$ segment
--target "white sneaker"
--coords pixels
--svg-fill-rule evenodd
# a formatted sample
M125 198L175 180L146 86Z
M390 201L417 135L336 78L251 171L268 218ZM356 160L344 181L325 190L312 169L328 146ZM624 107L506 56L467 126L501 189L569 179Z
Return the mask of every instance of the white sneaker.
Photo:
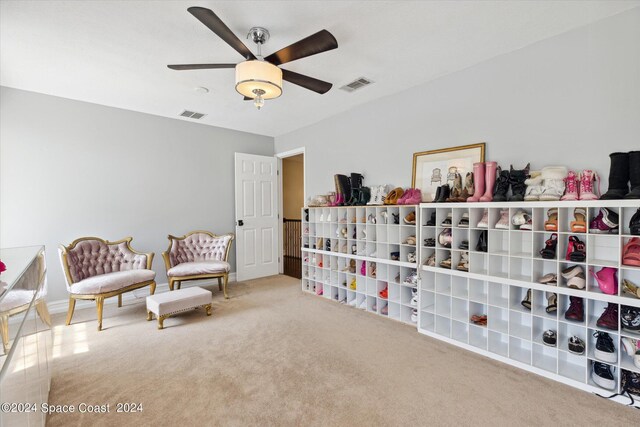
M413 287L412 290L412 295L413 297L417 296L418 292L418 288L417 287Z
M357 300L358 299L354 298L350 301L349 301L347 305L351 306L352 307L356 307L357 305Z
M411 320L413 323L417 323L418 321L418 310L413 308L411 316Z
M416 295L411 299L410 304L413 307L417 307L418 303L418 296Z
M626 337L621 338L623 348L627 355L631 357L635 366L640 369L640 341Z
M487 209L485 209L483 215L481 219L478 223L476 227L479 228L488 228L488 216L489 214Z

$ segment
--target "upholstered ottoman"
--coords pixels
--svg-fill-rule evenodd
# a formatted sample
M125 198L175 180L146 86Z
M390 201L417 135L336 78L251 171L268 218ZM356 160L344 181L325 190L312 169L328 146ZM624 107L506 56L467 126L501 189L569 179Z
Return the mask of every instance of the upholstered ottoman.
M207 316L211 316L212 300L212 293L199 287L191 287L183 289L177 290L154 295L147 297L147 321L152 320L152 314L155 315L158 321L158 329L163 329L163 321L167 318L175 314L193 309L200 306L205 308Z

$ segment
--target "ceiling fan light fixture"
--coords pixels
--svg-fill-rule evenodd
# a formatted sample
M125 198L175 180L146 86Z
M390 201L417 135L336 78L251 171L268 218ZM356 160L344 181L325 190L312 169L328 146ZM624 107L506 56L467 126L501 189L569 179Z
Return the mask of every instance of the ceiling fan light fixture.
M242 95L254 99L259 96L264 100L278 98L282 93L282 73L281 69L265 61L257 60L248 60L240 63L236 65L236 91Z

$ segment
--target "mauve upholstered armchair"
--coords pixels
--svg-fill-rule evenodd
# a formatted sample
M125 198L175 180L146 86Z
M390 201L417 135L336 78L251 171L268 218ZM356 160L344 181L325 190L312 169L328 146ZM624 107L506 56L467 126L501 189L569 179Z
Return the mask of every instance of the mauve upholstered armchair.
M228 300L227 291L228 276L230 268L228 261L228 254L235 236L231 233L219 236L207 231L193 231L181 237L169 236L169 248L162 255L165 263L170 291L174 290L174 285L177 284L180 290L181 281L217 278L219 289L223 290L224 296Z
M70 325L77 299L88 300L95 300L97 308L98 331L102 330L102 318L104 299L118 295L118 307L122 307L122 294L146 286L150 286L150 295L154 294L156 286L155 273L152 269L152 261L155 253L143 253L133 250L130 245L132 238L128 237L118 241L111 242L95 237L84 237L76 240L67 246L61 245L59 249L60 258L65 276L67 288L70 295L66 325Z

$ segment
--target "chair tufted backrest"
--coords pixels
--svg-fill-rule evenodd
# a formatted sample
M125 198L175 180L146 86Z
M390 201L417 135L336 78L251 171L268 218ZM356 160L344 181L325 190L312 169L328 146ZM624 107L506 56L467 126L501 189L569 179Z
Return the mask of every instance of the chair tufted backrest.
M73 247L66 250L66 259L70 277L73 283L95 276L108 273L122 271L147 268L147 255L143 254L138 254L130 250L127 241L116 242L107 244L103 241L97 240L84 240L80 241Z
M228 248L233 238L233 235L213 236L206 233L196 232L183 238L176 238L171 235L171 246L169 252L170 267L173 267L181 263L213 260L226 261Z

